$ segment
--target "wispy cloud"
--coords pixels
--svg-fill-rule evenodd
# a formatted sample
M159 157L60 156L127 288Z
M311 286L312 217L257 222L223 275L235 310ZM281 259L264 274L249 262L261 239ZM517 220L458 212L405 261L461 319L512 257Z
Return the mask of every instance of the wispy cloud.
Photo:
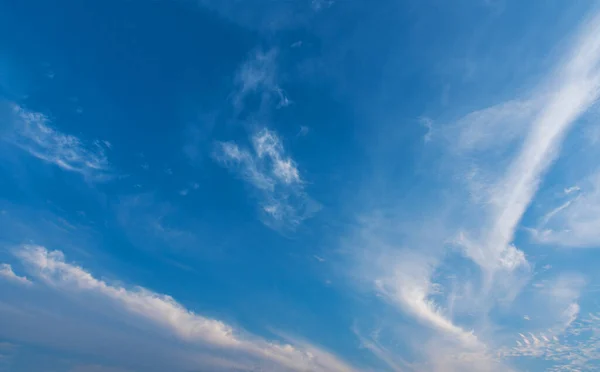
M131 289L95 278L91 273L80 267L67 262L63 253L59 251L50 251L43 247L26 245L16 251L16 255L28 269L31 274L55 290L75 295L88 293L100 296L132 315L145 320L150 324L170 333L187 343L212 347L233 353L239 357L265 361L282 370L289 371L353 371L354 369L331 354L309 344L298 342L294 344L268 341L231 326L221 321L194 313L167 295L156 293L141 287ZM252 370L252 365L248 364L243 370Z
M582 187L565 189L565 193L569 196L574 195L570 199L546 213L540 220L536 228L529 229L534 239L539 243L570 247L579 247L600 248L600 205L600 172L581 182Z
M363 280L372 281L375 291L389 303L393 303L406 315L435 332L425 355L433 371L464 370L480 364L482 370L508 370L496 353L501 346L501 335L495 327L493 315L496 311L506 314L514 310L522 323L524 313L534 314L528 324L538 321L535 304L524 308L510 308L515 301L526 302L519 294L532 276L531 266L522 248L516 245L515 234L545 175L557 157L567 132L600 96L600 15L596 15L582 26L557 64L526 97L519 96L502 103L467 114L452 124L436 126L436 137L430 139L433 146L438 139L445 139L441 161L458 184L451 182L442 190L446 198L433 195L435 200L447 200L446 204L436 205L429 211L433 217L424 221L421 229L409 229L406 225L414 227L415 221L408 218L398 221L394 219L401 212L388 212L377 225L383 228L365 233L363 223L351 241L357 248L358 267L368 267L361 272ZM553 212L548 221L555 221L573 209L580 199L590 213L575 213L569 231L577 229L588 241L600 237L596 234L591 237L591 228L599 219L589 217L600 214L594 191L588 194L589 199L585 200L586 188L582 185L573 202ZM577 298L546 292L550 287L544 287L541 296L549 299L546 311L566 327L575 321L580 310ZM436 296L435 280L441 273L452 276L447 293ZM365 264L373 254L384 256L369 263ZM583 214L589 223L587 228L580 218ZM423 200L431 199L432 194L423 194ZM415 208L422 210L428 208L419 203Z
M33 283L26 277L17 275L13 270L11 265L10 264L2 263L4 264L0 264L0 277L12 282L24 285L32 285Z
M516 154L509 162L506 172L493 184L489 186L490 191L488 203L489 225L480 233L481 237L474 242L463 240L466 255L480 266L491 272L501 268L512 270L526 263L523 253L512 244L515 230L537 191L542 178L557 156L562 141L567 131L600 95L600 25L600 19L594 18L585 25L575 40L564 60L533 93L534 98L527 102L536 102L533 108L533 118L530 124L525 126L524 140ZM501 138L496 138L496 143L501 143ZM513 107L509 112L515 111Z
M597 362L600 358L600 339L597 334L600 327L600 314L596 313L583 314L579 319L579 306L571 305L563 313L564 325L557 329L549 329L537 332L531 332L519 333L516 337L512 346L503 349L498 353L505 358L534 358L538 360L543 360L552 363L544 370L554 372L590 371L597 369Z
M295 161L287 155L280 139L275 132L265 128L251 136L252 149L243 148L232 142L219 143L215 155L216 160L239 175L258 192L260 199L260 208L266 224L274 228L294 228L318 211L319 205L308 196L304 190L305 182L300 176L300 172Z
M250 57L239 69L235 78L236 90L233 95L233 101L234 107L238 110L244 108L246 99L251 95L257 95L260 99L261 105L268 105L274 103L277 108L286 107L291 103L285 92L280 86L278 81L277 50L273 49L267 51L258 50L251 53Z
M110 172L110 165L105 151L111 147L106 141L95 141L87 143L75 136L63 133L52 127L51 123L48 117L41 113L30 111L16 104L10 103L11 111L9 120L10 132L5 139L33 156L68 171L77 172L90 179L101 179L107 177Z
M391 351L389 350L378 341L379 330L372 332L371 337L366 337L361 334L356 325L353 325L352 330L355 335L359 340L361 347L368 350L380 360L388 366L392 371L397 372L408 370L414 370L408 364L408 363Z
M378 291L392 301L397 303L405 312L412 315L418 320L426 325L455 337L467 347L472 348L481 347L476 336L456 325L444 315L442 311L431 298L434 288L431 282L431 278L434 264L425 257L407 252L398 258L398 266L393 269L393 274L377 280L375 283Z

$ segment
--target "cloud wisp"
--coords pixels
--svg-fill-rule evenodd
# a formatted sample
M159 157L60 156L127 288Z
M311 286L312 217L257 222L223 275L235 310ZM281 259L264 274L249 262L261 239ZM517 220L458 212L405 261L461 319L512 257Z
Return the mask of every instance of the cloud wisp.
M595 173L582 182L582 186L572 187L565 190L565 194L569 197L567 201L543 215L536 228L529 229L535 241L539 243L565 247L600 248L600 206L600 173Z
M232 97L234 107L238 112L243 109L248 98L252 95L257 95L260 99L260 107L274 104L278 109L292 104L285 92L280 86L278 80L278 67L276 61L278 52L274 49L265 52L260 50L254 51L246 62L242 64L237 73L235 79L236 89Z
M184 342L202 348L207 348L228 354L230 358L240 358L248 364L245 370L252 370L248 359L271 367L265 370L297 371L354 371L352 367L331 354L312 345L300 342L293 344L268 341L233 327L221 321L200 315L189 310L169 296L156 293L141 287L127 288L120 285L114 285L94 277L91 273L80 267L67 262L63 253L59 251L50 251L40 246L25 245L16 250L16 255L33 276L43 283L56 291L77 295L93 294L99 296L132 315L146 321L148 325L154 326L175 336Z
M107 141L95 141L87 144L76 136L63 133L52 127L49 118L44 114L30 111L16 104L11 104L8 132L4 139L37 158L67 171L79 173L88 179L100 180L110 176L110 165L106 153L110 146Z
M265 224L276 229L294 229L304 220L310 217L319 210L319 205L308 196L304 189L305 182L301 177L300 172L295 161L287 155L280 139L275 132L265 128L251 136L252 149L242 148L238 144L231 142L218 143L214 156L218 162L236 173L250 185L258 194L261 212Z
M434 265L424 257L407 252L398 259L398 266L394 268L392 275L376 280L375 284L379 292L392 301L397 303L406 313L411 315L424 324L454 337L467 348L477 348L481 347L477 338L473 333L466 331L455 324L443 314L443 310L431 299L434 287L430 279Z

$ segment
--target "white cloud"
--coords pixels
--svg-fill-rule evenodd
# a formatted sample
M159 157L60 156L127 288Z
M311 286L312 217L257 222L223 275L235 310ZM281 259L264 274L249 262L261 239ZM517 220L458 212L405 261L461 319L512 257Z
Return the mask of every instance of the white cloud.
M581 329L578 319L581 311L579 300L586 282L581 275L574 273L565 273L546 282L544 286L534 286L538 289L530 294L531 305L527 307L537 315L533 318L527 318L528 324L516 334L512 345L501 347L497 352L499 357L511 359L516 358L530 358L545 359L553 363L547 370L558 371L570 364L562 357L557 357L565 346L569 337L577 329ZM573 356L582 352L571 349Z
M278 181L287 184L301 184L302 180L300 179L299 172L294 161L290 158L285 156L283 146L277 135L274 132L264 129L252 137L255 153L262 159L266 158L272 163L272 174Z
M580 191L580 187L576 185L575 186L569 187L564 189L564 193L568 195L572 193L574 193Z
M0 264L0 277L12 282L24 285L32 285L32 282L26 277L15 274L10 264L2 263L4 264Z
M600 172L593 175L583 182L581 187L577 187L577 192L575 196L547 213L541 218L536 228L529 229L534 239L539 243L556 245L557 246L591 248L600 248L600 203Z
M53 164L65 170L79 173L89 178L100 179L108 176L111 168L106 155L106 149L111 148L106 141L97 141L86 143L75 136L63 133L52 127L50 121L44 114L30 111L16 104L11 104L12 110L11 117L11 133L4 138L31 155L46 162Z
M160 295L141 288L130 290L116 286L112 286L96 278L81 268L67 263L61 251L49 251L39 246L24 246L16 255L33 269L32 274L43 280L48 284L72 290L94 291L103 295L121 305L130 311L158 323L183 338L191 340L197 339L213 344L227 346L235 345L239 342L230 327L221 322L195 315L184 308L168 296Z
M239 357L265 361L280 366L276 369L283 371L353 371L354 369L329 353L304 342L281 343L268 341L233 327L221 321L200 315L189 310L169 296L156 293L141 287L130 289L95 278L92 274L80 267L67 262L61 251L50 251L40 246L24 245L15 254L29 270L31 274L50 287L60 292L67 292L74 295L88 293L102 296L130 314L140 318L168 332L191 345L202 345L233 353ZM251 370L251 365L247 365L244 370Z
M401 254L391 276L389 275L375 281L376 289L390 300L396 303L407 313L412 315L422 323L454 337L468 348L477 348L481 346L475 335L454 324L443 312L430 296L436 291L430 280L435 265L422 255L407 253Z
M447 140L451 141L454 149L461 152L472 152L497 150L499 146L504 146L508 143L519 140L528 128L523 123L532 119L535 114L536 105L533 101L521 100L512 100L479 110L470 113L459 119L452 125L446 129L446 134Z
M230 142L226 142L224 143L220 143L220 151L216 153L217 160L223 162L226 166L236 168L244 179L255 187L262 190L274 190L274 181L267 175L263 174L253 155L248 150L240 149L237 144Z
M266 224L275 228L289 227L293 228L300 224L303 220L312 216L319 208L318 204L311 199L304 190L304 182L295 161L286 154L282 143L276 133L267 129L263 129L252 136L251 141L253 146L252 150L240 148L237 144L231 142L219 143L214 157L221 163L238 174L258 191L261 201L261 208Z

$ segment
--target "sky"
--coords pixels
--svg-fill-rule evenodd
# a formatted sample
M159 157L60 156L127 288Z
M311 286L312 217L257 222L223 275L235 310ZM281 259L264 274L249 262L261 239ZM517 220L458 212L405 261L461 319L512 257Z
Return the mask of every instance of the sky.
M600 371L600 154L600 3L595 1L441 0L124 0L82 1L0 0L0 213L0 372L309 372Z

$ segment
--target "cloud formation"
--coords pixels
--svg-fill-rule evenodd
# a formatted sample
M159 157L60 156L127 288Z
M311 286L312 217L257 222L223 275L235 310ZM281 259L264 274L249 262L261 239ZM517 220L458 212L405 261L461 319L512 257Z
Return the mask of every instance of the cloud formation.
M141 287L129 289L119 285L113 285L98 279L81 267L68 263L61 251L50 251L40 246L25 245L16 251L16 255L28 269L31 275L55 290L75 295L88 293L98 295L131 314L170 333L185 342L219 350L243 357L266 362L273 370L290 371L353 371L354 369L334 356L309 344L301 342L283 343L268 341L233 327L221 321L206 317L189 310L169 296L156 293ZM249 364L241 370L253 370Z
M304 190L305 181L301 178L299 170L295 161L287 155L280 139L275 132L265 128L251 136L252 149L241 148L238 144L231 142L218 143L214 156L217 161L237 174L256 190L260 200L261 215L265 224L276 229L294 228L318 211L319 205L308 196Z
M450 176L460 181L445 186L444 192L452 196L446 205L438 205L430 212L434 217L424 221L422 229L414 229L415 221L402 221L413 230L394 220L401 212L388 212L382 220L376 221L379 228L374 235L368 223L360 226L357 258L363 260L370 255L382 255L380 259L367 263L363 272L364 280L371 281L376 292L407 315L436 333L427 341L436 352L420 354L433 371L464 370L468 368L479 370L510 370L503 362L503 333L495 329L494 316L518 316L522 321L524 313L535 314L536 304L523 308L514 305L525 306L526 300L519 296L533 275L532 267L523 249L516 244L515 237L524 216L532 202L544 177L558 156L561 145L567 133L600 96L600 14L584 23L557 64L526 97L515 97L503 103L469 113L452 124L436 127L436 138L429 138L431 145L439 144L438 138L444 139L442 164L449 159ZM598 236L592 228L597 219L595 187L581 187L581 191L569 190L574 199L547 215L545 222L562 220L557 224L571 235L573 245L595 243ZM546 321L567 329L576 321L581 310L576 295L556 284L553 292L540 292L549 307L545 311L552 314ZM557 229L537 235L538 240L558 241ZM436 288L441 275L451 279L443 282L447 290L439 295ZM414 345L417 354L423 349ZM434 228L438 224L444 225L441 229Z
M65 134L52 127L49 118L41 113L30 111L16 104L10 103L8 132L5 139L33 156L68 171L79 173L90 179L103 179L109 175L110 167L106 152L110 147L106 141L97 141L86 143L77 137L69 134Z
M506 171L494 184L490 185L489 206L490 225L483 231L483 235L479 241L464 244L466 255L480 266L492 271L501 268L513 269L526 263L523 254L512 245L515 230L537 191L542 178L557 156L562 141L567 131L598 97L600 92L600 19L592 19L577 37L564 61L533 94L535 98L529 101L538 102L539 106L535 107L532 122L526 128L525 137L518 151L510 162ZM516 105L512 103L501 107L509 107L508 113L527 111L521 110L522 104ZM478 126L482 129L487 133L488 126ZM502 109L500 117L508 115ZM495 126L496 120L486 120Z
M533 333L519 333L514 342L514 346L501 350L500 355L505 358L534 358L538 360L544 360L552 364L545 371L558 372L569 372L595 370L600 356L600 339L597 334L600 327L600 313L589 313L576 320L579 308L571 305L565 312L565 318L571 319L562 330L558 331L551 329Z
M431 298L434 291L434 286L430 280L434 266L424 257L410 253L406 253L399 256L397 265L393 270L393 275L378 279L375 284L379 292L398 304L405 312L412 315L418 320L426 325L452 336L468 348L477 348L481 346L476 336L456 325L444 315L442 311Z

